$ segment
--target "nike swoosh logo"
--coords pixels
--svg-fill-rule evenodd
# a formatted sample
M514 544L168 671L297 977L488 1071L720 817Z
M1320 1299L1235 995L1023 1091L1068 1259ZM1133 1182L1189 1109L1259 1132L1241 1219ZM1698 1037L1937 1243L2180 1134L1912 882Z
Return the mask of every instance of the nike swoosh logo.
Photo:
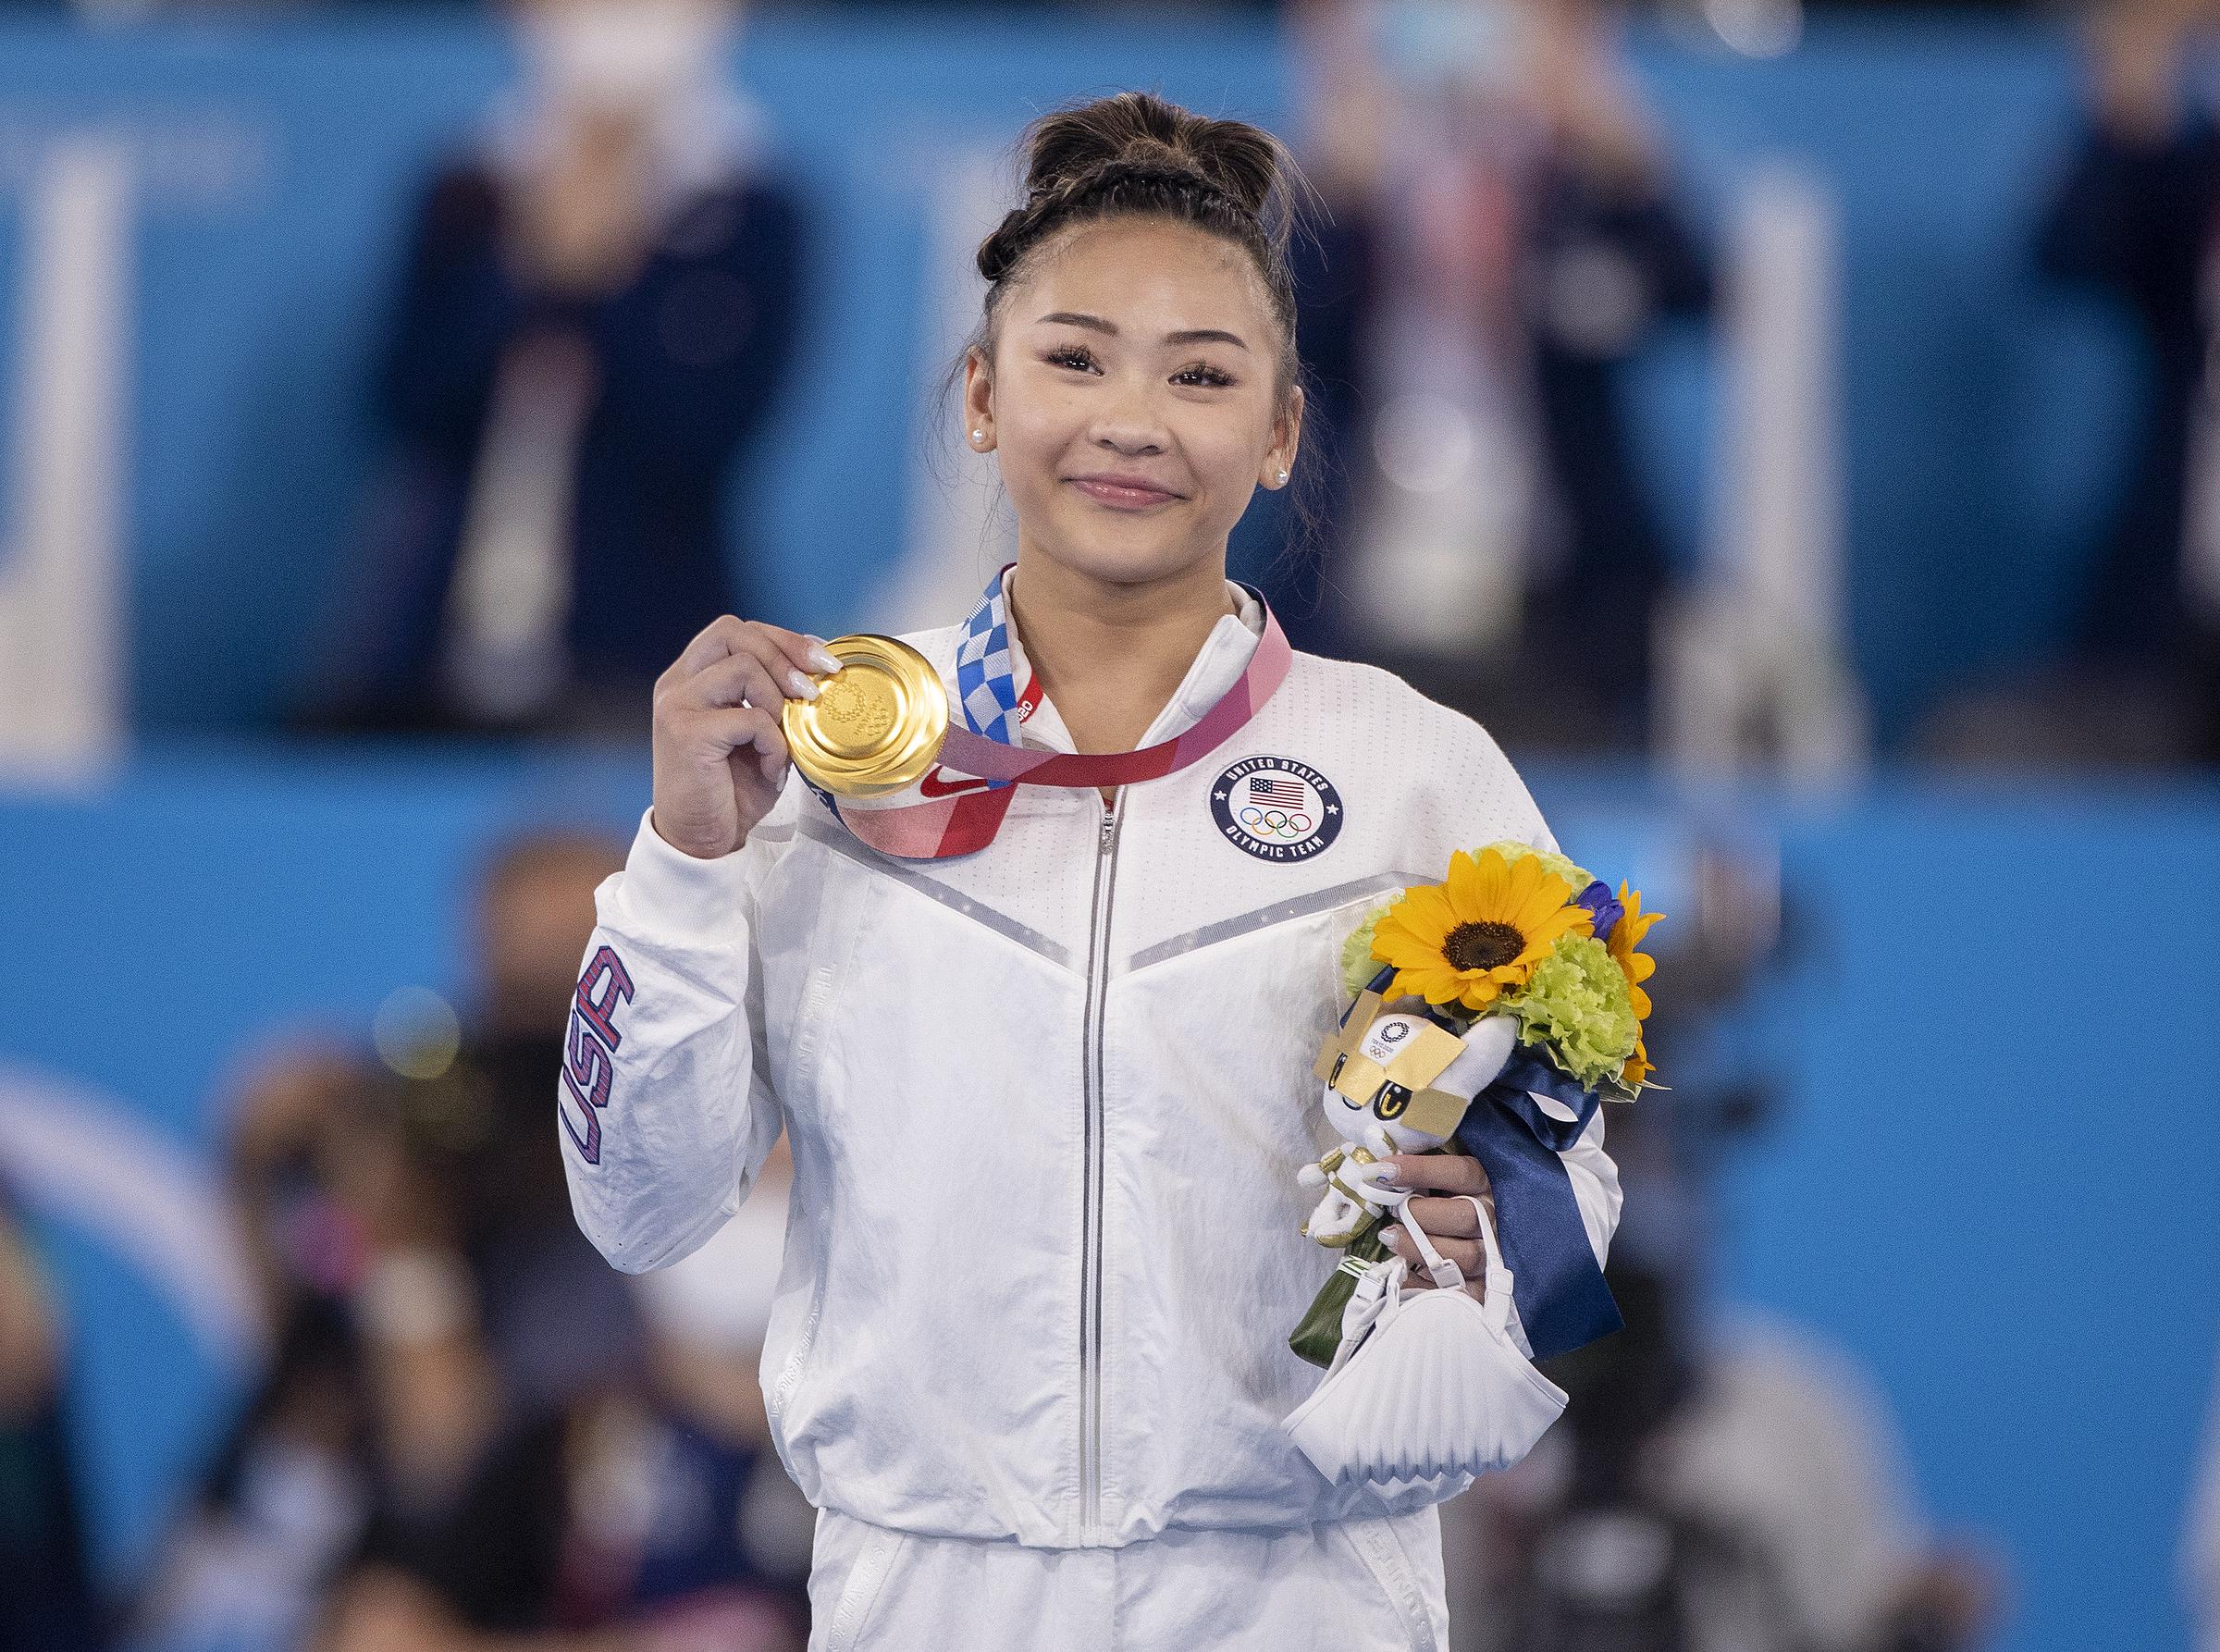
M919 793L926 797L939 797L971 791L987 789L993 783L985 778L967 778L952 782L943 782L938 777L944 771L937 765L919 781Z

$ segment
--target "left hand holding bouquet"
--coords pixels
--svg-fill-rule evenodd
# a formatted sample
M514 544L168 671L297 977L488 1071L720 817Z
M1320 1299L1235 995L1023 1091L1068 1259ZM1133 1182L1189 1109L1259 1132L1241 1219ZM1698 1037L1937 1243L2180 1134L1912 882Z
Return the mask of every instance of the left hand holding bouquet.
M1478 1160L1465 1153L1433 1152L1379 1159L1379 1179L1384 1191L1408 1193L1396 1225L1383 1225L1379 1234L1391 1253L1407 1262L1411 1285L1432 1288L1432 1280L1416 1240L1404 1229L1413 1227L1425 1234L1436 1252L1448 1258L1464 1276L1463 1288L1478 1299L1485 1298L1485 1256L1479 1227L1483 1214L1493 1220L1493 1202L1485 1170Z

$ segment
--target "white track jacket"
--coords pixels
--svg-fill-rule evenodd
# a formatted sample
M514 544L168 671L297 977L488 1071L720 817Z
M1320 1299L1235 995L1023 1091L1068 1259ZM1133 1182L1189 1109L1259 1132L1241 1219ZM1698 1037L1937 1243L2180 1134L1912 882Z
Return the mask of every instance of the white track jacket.
M1283 1527L1404 1510L1327 1484L1279 1427L1321 1377L1285 1341L1337 1259L1298 1231L1312 1201L1295 1173L1332 1144L1310 1066L1344 1005L1339 945L1368 908L1408 883L1440 881L1452 852L1505 837L1557 846L1521 780L1484 728L1378 670L1299 652L1276 694L1220 747L1175 773L1123 787L1109 808L1097 790L1022 786L993 844L966 858L899 863L861 845L793 775L774 809L734 855L702 861L668 846L644 815L625 869L601 884L559 1095L562 1145L575 1219L616 1268L640 1273L685 1256L734 1214L783 1126L796 1168L783 1271L760 1367L778 1451L810 1501L885 1527L1054 1547L1128 1545L1171 1527ZM1231 586L1244 612L1221 619L1143 745L1189 728L1244 670L1263 621L1255 600ZM1619 1192L1598 1116L1565 1159L1599 1259L1618 1219ZM906 635L954 683L957 626ZM1024 725L1027 743L1073 749L1051 705Z

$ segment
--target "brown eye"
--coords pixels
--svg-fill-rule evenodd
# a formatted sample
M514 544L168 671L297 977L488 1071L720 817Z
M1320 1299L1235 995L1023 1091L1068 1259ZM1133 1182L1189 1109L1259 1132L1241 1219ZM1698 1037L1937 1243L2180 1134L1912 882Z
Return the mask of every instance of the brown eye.
M1235 382L1232 377L1215 368L1203 364L1185 370L1175 376L1175 382L1190 382L1196 376L1201 376L1200 388L1227 388Z
M1053 364L1075 364L1081 367L1092 367L1094 364L1092 354L1081 347L1065 346L1049 352L1043 359Z

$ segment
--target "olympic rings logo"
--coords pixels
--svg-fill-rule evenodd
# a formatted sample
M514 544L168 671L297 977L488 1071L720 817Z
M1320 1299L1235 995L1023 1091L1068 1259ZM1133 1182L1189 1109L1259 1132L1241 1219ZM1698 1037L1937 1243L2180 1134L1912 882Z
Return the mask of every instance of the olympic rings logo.
M1284 811L1277 808L1260 808L1251 806L1243 809L1239 817L1240 823L1256 836L1288 839L1306 837L1314 831L1310 816L1301 811Z
M1344 822L1341 798L1330 781L1318 771L1291 758L1259 755L1235 761L1219 773L1208 796L1208 817L1221 841L1253 857L1282 865L1305 860L1327 849L1336 840Z

